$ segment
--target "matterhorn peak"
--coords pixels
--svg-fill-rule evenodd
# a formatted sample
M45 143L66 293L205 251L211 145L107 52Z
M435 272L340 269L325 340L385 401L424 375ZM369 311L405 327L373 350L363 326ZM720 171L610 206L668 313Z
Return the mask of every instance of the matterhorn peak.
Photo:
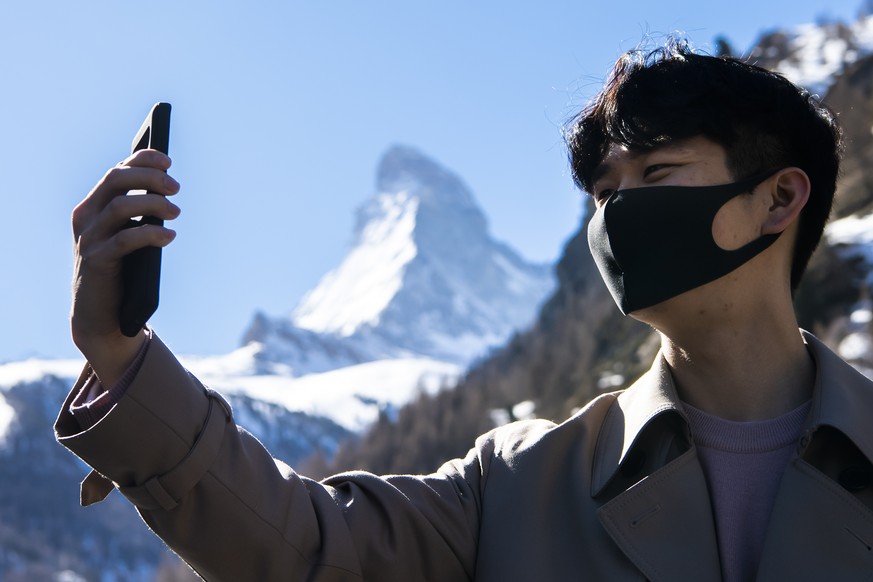
M466 184L455 174L447 170L415 148L403 145L394 145L384 153L378 165L376 184L377 193L407 192L414 193L425 205L449 205L457 208L478 209L472 194Z
M528 263L509 247L491 238L485 217L469 188L458 176L412 147L392 146L382 157L377 170L376 191L358 210L352 245L339 266L325 275L313 289L303 297L288 320L258 320L258 333L246 335L249 340L269 343L266 337L283 337L283 344L304 333L310 336L307 345L313 345L312 333L324 338L336 347L338 341L365 360L392 357L428 357L465 365L506 340L515 331L531 322L541 301L554 285L548 266ZM272 354L289 353L273 344Z
M408 232L412 238L409 244L421 246L422 236L432 239L422 247L425 253L440 243L433 240L455 235L459 232L479 238L487 236L487 219L477 204L471 191L462 179L416 149L409 146L395 145L387 150L378 164L375 193L357 210L353 247L368 243L374 232L385 233L389 230L386 225L397 225L401 215L415 221L415 228ZM432 233L434 226L440 232Z

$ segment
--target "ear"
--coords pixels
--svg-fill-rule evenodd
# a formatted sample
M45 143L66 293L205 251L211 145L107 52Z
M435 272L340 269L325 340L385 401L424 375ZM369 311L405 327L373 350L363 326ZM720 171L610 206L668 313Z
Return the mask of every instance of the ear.
M769 207L766 219L762 227L762 234L771 234L783 232L797 220L810 195L811 185L807 174L798 167L791 167L780 170L766 182L769 186Z

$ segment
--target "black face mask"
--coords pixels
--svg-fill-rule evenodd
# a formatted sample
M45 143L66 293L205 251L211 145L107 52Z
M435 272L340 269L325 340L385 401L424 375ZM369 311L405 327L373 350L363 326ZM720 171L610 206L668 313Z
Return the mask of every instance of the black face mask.
M595 261L614 299L624 315L654 305L715 280L733 271L772 245L781 233L765 235L738 249L728 251L719 247L712 237L712 224L719 210L731 199L752 189L776 171L771 170L734 183L712 186L653 186L616 191L593 215L588 225L588 243Z

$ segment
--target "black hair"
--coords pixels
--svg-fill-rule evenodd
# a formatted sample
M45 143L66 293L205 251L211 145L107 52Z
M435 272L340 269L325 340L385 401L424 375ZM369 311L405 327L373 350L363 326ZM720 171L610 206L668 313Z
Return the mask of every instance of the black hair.
M573 178L578 187L591 193L593 173L613 143L642 151L673 141L701 135L725 148L728 170L738 179L767 169L794 166L806 171L811 183L810 197L801 214L791 271L791 286L795 289L821 237L832 207L842 148L841 131L834 114L806 90L796 86L781 75L732 57L716 57L695 53L686 41L670 38L663 46L649 51L638 49L627 52L619 58L602 90L569 124L565 133Z

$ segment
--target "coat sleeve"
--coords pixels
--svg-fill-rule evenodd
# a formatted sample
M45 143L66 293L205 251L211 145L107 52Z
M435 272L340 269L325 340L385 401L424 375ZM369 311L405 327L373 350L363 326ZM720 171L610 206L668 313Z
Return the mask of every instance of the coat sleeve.
M116 486L135 506L148 526L205 579L242 581L303 580L335 581L358 580L461 580L473 578L484 475L493 452L486 438L463 459L447 463L433 475L379 477L363 472L344 473L319 483L301 476L273 458L254 437L234 424L229 405L216 393L207 388L185 370L156 336L136 377L115 407L93 426L83 432L69 411L70 402L80 389L84 374L63 406L55 427L57 440Z

